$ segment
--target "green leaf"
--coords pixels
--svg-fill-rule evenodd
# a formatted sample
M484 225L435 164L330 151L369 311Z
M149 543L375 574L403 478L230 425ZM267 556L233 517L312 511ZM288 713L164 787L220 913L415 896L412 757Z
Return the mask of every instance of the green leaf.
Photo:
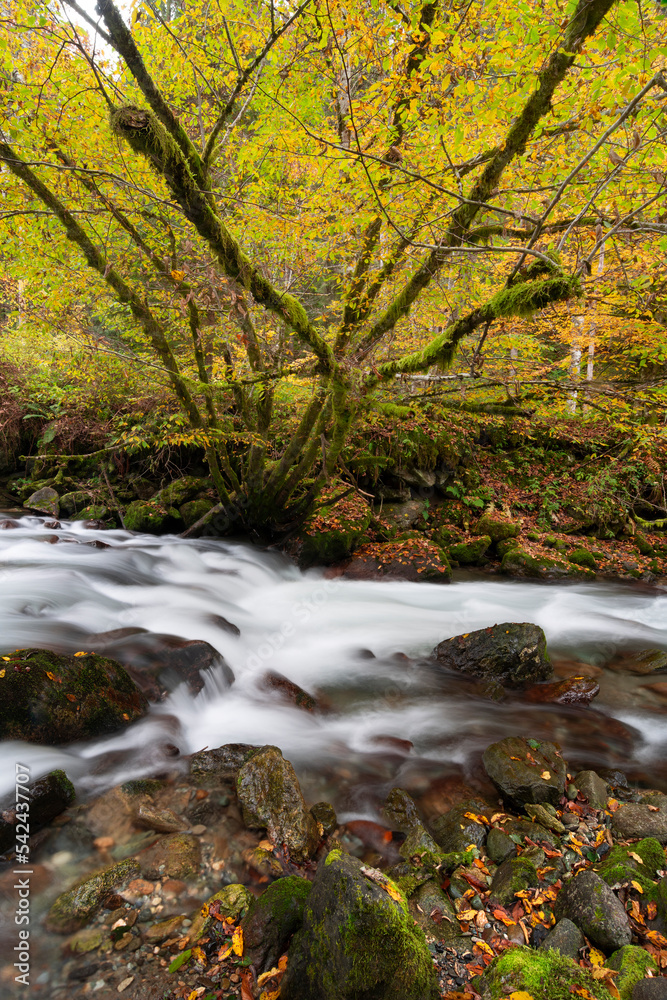
M168 969L168 973L173 973L183 966L190 958L192 953L192 949L187 949L175 958L169 966Z

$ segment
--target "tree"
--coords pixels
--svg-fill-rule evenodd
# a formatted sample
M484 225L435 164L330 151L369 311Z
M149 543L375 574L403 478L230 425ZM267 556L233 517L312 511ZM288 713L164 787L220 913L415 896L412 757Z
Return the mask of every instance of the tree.
M270 534L283 531L306 514L337 469L342 449L360 410L398 376L450 365L461 342L481 332L477 353L492 324L582 296L599 250L622 226L660 232L654 212L666 190L663 135L665 22L622 0L580 0L562 5L459 4L451 0L402 4L363 0L247 5L241 0L184 4L171 20L136 17L128 27L112 0L97 0L102 40L115 55L102 56L85 33L48 5L26 0L3 19L6 88L0 158L14 180L5 186L5 218L21 219L22 238L46 270L80 274L79 259L96 274L95 295L112 295L130 312L126 335L151 347L205 453L220 500L249 528ZM286 443L276 439L274 416L285 385L297 373L307 380L290 402L299 407L297 430ZM593 247L577 247L577 234L600 223ZM30 44L20 44L17 32L28 29ZM404 329L411 329L410 348L401 343ZM428 332L416 346L415 325Z

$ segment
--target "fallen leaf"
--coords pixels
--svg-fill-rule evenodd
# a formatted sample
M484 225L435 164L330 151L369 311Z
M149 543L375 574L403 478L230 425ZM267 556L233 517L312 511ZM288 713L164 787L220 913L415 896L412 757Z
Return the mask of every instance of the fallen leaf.
M591 948L589 955L589 961L595 966L603 966L605 962L605 956L602 952L595 948Z
M533 995L524 990L512 992L509 996L509 1000L533 1000Z
M639 864L644 864L643 859L636 853L632 851L628 851L628 856L632 858Z
M640 883L635 880L632 880L631 883L632 887L636 889L641 895L644 891Z
M257 982L257 986L261 987L266 982L276 976L280 975L281 971L278 967L274 967L269 970L263 973L258 977Z
M241 973L241 1000L254 1000L252 985L252 980L251 973L246 970Z
M549 780L551 778L551 774L549 770L545 770L541 772L541 778L545 780Z
M244 945L243 938L243 929L239 926L234 929L232 940L232 949L237 956L241 957L243 954Z

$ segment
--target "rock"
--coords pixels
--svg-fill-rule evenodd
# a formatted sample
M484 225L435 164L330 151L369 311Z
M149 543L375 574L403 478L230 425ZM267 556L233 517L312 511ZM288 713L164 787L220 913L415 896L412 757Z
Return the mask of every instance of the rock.
M135 859L128 859L82 880L69 890L59 896L51 907L47 915L45 925L48 931L63 934L69 934L78 930L91 920L100 909L110 894L124 882L139 874L139 867Z
M317 826L313 817L307 808L293 767L276 747L266 746L253 755L240 769L237 781L237 790L245 824L251 828L266 828L269 839L276 847L285 847L292 858L297 861L304 861L313 854L319 841Z
M159 534L182 529L183 523L179 511L171 506L166 506L154 500L138 500L132 502L125 511L124 516L125 529L132 531L153 534Z
M596 870L602 879L611 886L619 884L629 884L632 880L640 884L646 902L656 897L656 886L657 872L665 868L665 850L654 838L646 838L629 846L617 844L612 847ZM637 862L636 855L642 860Z
M444 551L435 543L424 538L411 538L406 540L386 543L371 543L360 548L352 559L341 567L345 578L361 580L400 579L416 582L423 580L434 582L447 582L451 577L451 569Z
M629 672L644 676L667 673L667 651L655 649L648 649L622 654L608 663L609 668L617 672Z
M102 945L106 938L106 933L104 928L98 927L93 928L84 928L69 938L65 945L66 950L72 954L85 954L98 949Z
M514 521L507 517L494 511L489 511L484 513L477 523L475 529L478 534L490 536L492 542L496 543L515 538L520 534L522 524L518 521Z
M488 810L487 804L480 800L465 800L432 822L431 826L434 837L438 844L444 852L464 851L472 844L478 847L482 846L486 838L486 825L471 818L465 813L484 816Z
M577 773L572 782L588 802L592 808L600 810L606 808L609 795L607 783L594 771L590 770L585 770Z
M333 834L338 825L337 817L334 808L327 802L321 801L313 805L310 810L315 820L322 828L324 836L329 836Z
M56 517L59 515L59 496L56 490L51 487L43 487L30 495L24 503L24 507L46 513Z
M138 629L122 629L90 636L85 644L89 649L100 651L124 664L131 677L150 700L159 700L181 683L186 682L192 694L196 694L204 687L204 672L216 668L220 670L227 684L231 685L234 681L234 674L224 659L212 645L202 640L189 640L167 634L154 633Z
M606 953L612 952L630 943L632 934L627 915L623 906L603 879L590 870L584 870L564 884L556 899L555 912L557 920L567 916L577 925L591 942Z
M498 828L492 828L489 832L486 842L486 852L491 861L496 864L500 864L507 858L516 854L517 845L508 834Z
M161 833L171 833L185 830L189 825L169 809L160 809L156 807L148 800L142 800L134 804L133 817L136 824L142 827Z
M555 744L516 737L509 737L489 746L483 755L484 768L504 800L519 808L528 803L545 803L558 804L564 792L566 777L566 766L559 752L559 747Z
M295 707L311 713L318 711L318 704L314 698L298 685L276 671L269 671L261 678L260 685L263 689L276 692L282 701L288 702Z
M154 944L158 943L171 937L175 936L184 919L184 914L169 917L149 926L144 933L144 938L147 943Z
M601 1000L611 1000L610 995L593 976L592 971L584 969L571 959L552 949L533 949L520 945L504 952L490 964L481 977L475 981L483 1000L496 1000L511 996L523 1000L563 1000L577 995Z
M462 565L475 565L481 562L484 556L491 544L491 539L488 535L484 535L478 538L452 545L448 549L449 558L457 562Z
M190 945L194 944L209 932L212 927L220 926L218 915L235 922L246 913L253 901L253 897L247 889L242 884L231 884L224 887L208 899L200 909L191 926L188 940Z
M91 654L67 656L61 656L46 650L22 649L14 652L3 662L2 697L0 704L0 739L23 739L35 743L59 744L95 737L118 730L143 716L148 708L146 699L120 664L108 658Z
M24 789L29 801L29 809L27 818L32 835L48 824L74 802L76 794L73 785L63 770L56 770L34 781ZM16 823L22 823L26 817L19 811L17 815L14 799L0 819L0 854L13 849L16 843Z
M501 570L504 574L516 577L521 577L547 579L556 579L568 576L570 571L567 565L559 561L544 557L535 557L519 548L513 548L502 557Z
M556 817L551 814L546 807L540 804L531 804L527 803L524 808L526 813L535 821L542 826L560 835L565 833L565 827L561 821Z
M444 640L435 647L434 654L440 666L512 688L530 681L545 680L552 676L552 666L547 652L544 632L538 626L526 623L504 623Z
M441 888L437 881L431 879L417 888L408 901L409 911L415 921L423 930L427 936L449 944L462 939L454 907L449 898Z
M504 906L509 906L514 902L516 893L538 885L539 879L535 865L523 857L510 857L501 863L494 874L491 884L490 900L499 903Z
M305 909L303 925L293 939L286 973L281 986L281 1000L390 1000L438 1000L439 992L431 955L421 930L414 925L405 901L393 882L373 869L365 868L358 859L333 851L319 867Z
M559 920L540 945L542 949L554 950L567 957L576 960L579 952L585 945L585 939L580 929L569 919L565 917Z
M648 804L636 803L629 803L620 806L613 815L612 828L614 834L620 839L632 839L649 837L654 838L662 844L667 844L667 813L659 811L655 812L651 810Z
M100 504L95 504L86 506L76 513L71 516L72 521L89 521L102 520L108 517L110 513L108 507Z
M614 982L620 994L621 1000L632 1000L634 986L644 979L648 972L655 974L659 973L659 967L653 956L640 946L626 945L610 956L604 965L609 968L620 973L618 977Z
M191 527L215 506L211 500L205 499L196 499L183 504L179 508L179 512L185 528Z
M598 681L593 677L581 676L574 676L563 680L545 684L540 684L530 688L524 693L523 698L527 701L533 703L588 704L598 695L600 688Z
M298 535L288 546L290 553L295 556L301 566L329 565L347 558L361 542L371 523L372 510L367 501L356 492L351 491L348 484L337 481L330 484L319 497L322 503L341 495L339 502L322 506L307 519Z
M183 833L177 833L163 837L151 846L143 850L135 857L140 866L141 875L146 878L170 877L178 879L185 879L193 877L198 874L201 862L201 846L197 837L191 834Z
M413 799L406 791L400 788L393 788L388 795L383 811L386 817L397 829L406 834L406 839L400 846L399 851L402 857L409 861L416 857L420 859L421 865L432 866L439 864L441 852L439 846L426 830L422 822Z
M667 1000L667 978L660 976L661 977L648 978L641 980L635 984L632 993L632 1000Z
M244 958L249 958L251 963L259 974L278 965L279 958L286 950L292 936L302 924L305 906L312 887L310 882L298 876L290 876L278 880L269 885L258 899L253 900L241 924L244 943Z
M229 779L236 779L241 768L262 746L238 743L225 745L212 750L201 751L192 755L190 772L193 779L201 784L218 784Z
M168 507L177 508L189 501L193 500L201 493L211 489L212 483L210 479L191 476L181 476L157 492L151 499L156 503Z
M424 502L420 500L409 500L402 503L386 503L375 511L377 517L395 531L400 533L413 527L420 519L424 511Z
M560 843L558 837L552 832L537 822L530 822L526 820L513 820L503 824L502 831L512 838L518 838L519 842L526 842L527 838L537 843L545 843L549 846L554 847L559 847Z
M75 491L64 494L60 497L59 504L60 514L69 517L88 506L93 498L90 493L82 491Z

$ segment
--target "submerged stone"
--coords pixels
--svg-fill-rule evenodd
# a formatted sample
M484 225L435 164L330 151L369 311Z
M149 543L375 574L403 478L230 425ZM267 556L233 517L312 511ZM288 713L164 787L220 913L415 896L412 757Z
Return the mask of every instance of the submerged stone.
M127 859L105 870L86 877L69 890L59 896L53 904L46 917L46 928L54 933L69 934L78 930L91 920L99 910L110 893L124 882L139 874L139 866L135 859Z

